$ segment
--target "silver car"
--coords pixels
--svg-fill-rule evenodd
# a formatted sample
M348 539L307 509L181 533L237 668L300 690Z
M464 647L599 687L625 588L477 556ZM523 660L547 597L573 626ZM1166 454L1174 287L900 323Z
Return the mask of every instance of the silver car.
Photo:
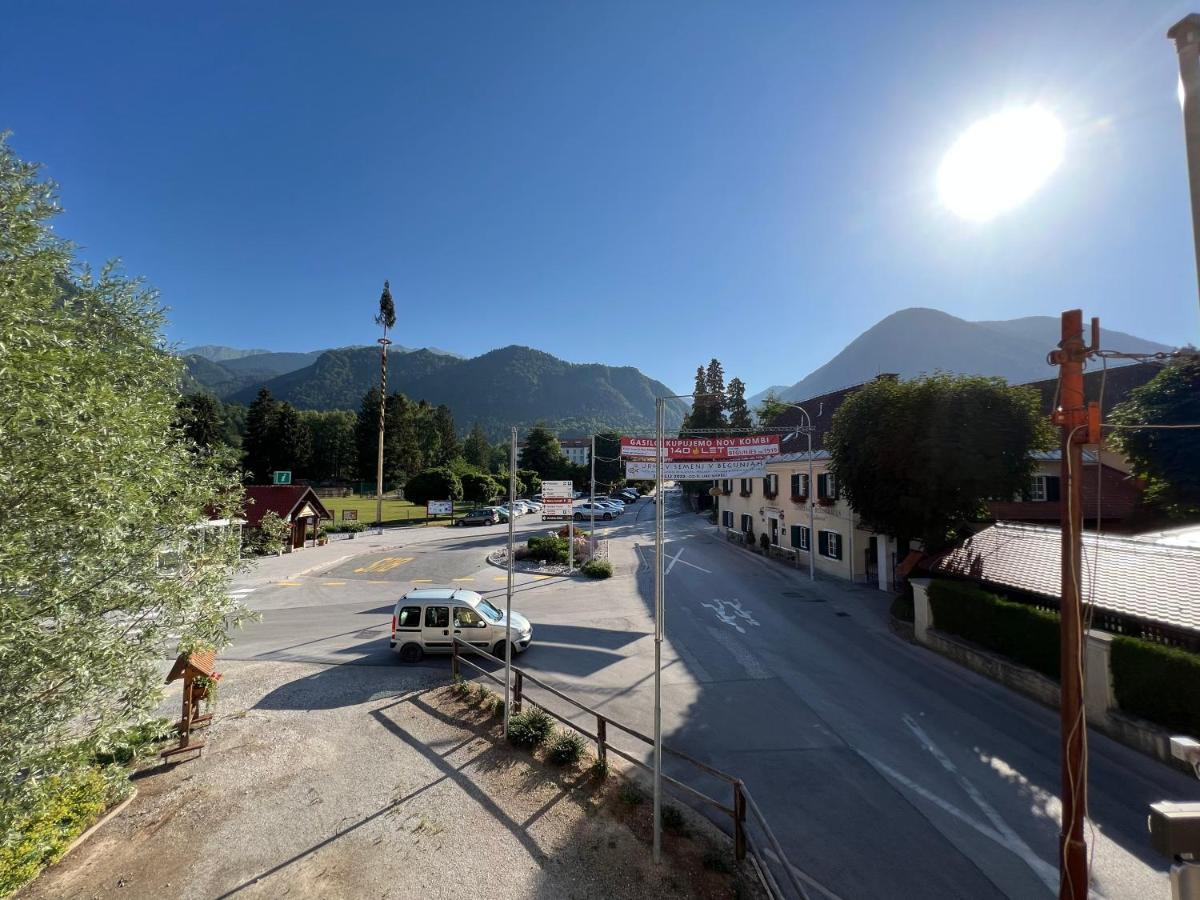
M505 614L474 590L432 587L411 590L397 601L393 613L390 647L398 653L402 661L412 663L420 661L426 652L450 652L453 636L503 659L505 653ZM532 626L527 618L513 610L510 633L514 653L524 652L532 638Z

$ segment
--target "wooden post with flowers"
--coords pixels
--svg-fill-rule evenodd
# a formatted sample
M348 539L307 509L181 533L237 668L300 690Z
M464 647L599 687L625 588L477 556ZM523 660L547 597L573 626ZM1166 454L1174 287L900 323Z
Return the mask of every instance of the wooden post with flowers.
M167 685L182 678L183 683L181 720L175 726L180 736L180 745L163 750L160 755L165 759L188 751L202 751L204 741L191 741L191 729L211 723L212 713L201 713L201 704L213 696L216 683L222 677L215 669L215 650L207 649L182 654L178 657L166 679Z

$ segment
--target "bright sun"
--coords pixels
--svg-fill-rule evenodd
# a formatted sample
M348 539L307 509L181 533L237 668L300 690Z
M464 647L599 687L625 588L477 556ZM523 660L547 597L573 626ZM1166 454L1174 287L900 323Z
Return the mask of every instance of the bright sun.
M1042 107L1033 106L998 113L975 123L962 134L946 153L938 172L938 190L942 201L951 211L965 219L982 222L1020 205L1036 192L1062 161L1065 139L1063 128L1055 117Z

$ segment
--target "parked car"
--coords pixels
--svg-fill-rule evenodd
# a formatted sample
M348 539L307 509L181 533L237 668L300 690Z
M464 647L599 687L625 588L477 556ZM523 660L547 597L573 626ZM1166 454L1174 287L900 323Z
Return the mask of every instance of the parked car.
M505 614L475 591L449 588L421 588L411 590L396 602L393 613L390 646L405 663L419 662L425 653L450 652L453 638L457 637L475 647L501 657L505 655ZM532 626L526 617L513 610L510 635L514 652L523 652L531 642Z
M497 524L502 520L497 509L489 507L485 507L469 512L457 521L457 526L482 525L492 525Z
M582 521L591 517L593 510L595 518L599 518L605 520L610 520L618 514L614 508L591 504L587 501L574 504L573 516L576 521Z
M623 513L624 509L623 505L619 505L613 501L605 500L597 500L596 505L601 508L606 508L612 510L614 514L619 515Z

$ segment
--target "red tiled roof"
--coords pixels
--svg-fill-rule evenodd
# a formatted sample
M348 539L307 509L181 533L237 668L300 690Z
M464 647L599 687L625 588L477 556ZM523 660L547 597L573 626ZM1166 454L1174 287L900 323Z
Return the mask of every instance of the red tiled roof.
M1170 546L1112 536L1100 536L1098 546L1095 533L1084 532L1081 595L1086 603L1091 598L1096 609L1164 624L1200 633L1200 550ZM1061 535L1058 529L1014 523L996 523L971 537L955 548L926 563L924 569L932 575L947 575L975 580L1000 587L1055 599L1060 596Z
M264 513L268 511L273 511L286 521L305 502L310 503L321 518L332 518L312 488L304 485L248 485L246 489L246 502L244 506L244 516L249 526L257 526Z

